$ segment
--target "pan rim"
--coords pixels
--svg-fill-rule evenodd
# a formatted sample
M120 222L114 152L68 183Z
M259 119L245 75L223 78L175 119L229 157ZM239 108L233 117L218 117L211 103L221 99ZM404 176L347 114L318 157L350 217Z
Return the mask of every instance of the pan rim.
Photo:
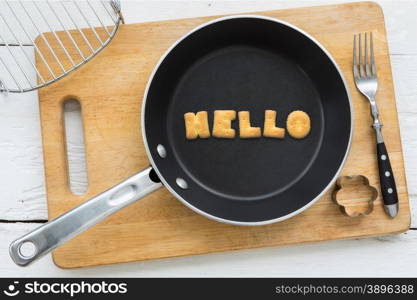
M145 90L141 110L141 131L147 156L153 169L154 169L166 189L174 196L187 207L205 217L223 223L244 226L261 226L283 221L292 217L302 212L307 209L319 200L330 188L333 185L344 166L351 148L353 136L354 114L351 93L345 77L335 60L326 48L322 44L309 34L296 26L282 20L262 15L252 14L237 14L213 19L207 22L198 25L175 41L165 52L160 58L149 77ZM349 140L342 160L339 167L332 178L327 185L316 197L300 208L284 216L267 220L251 222L236 221L223 218L210 214L192 205L178 194L165 179L159 170L154 161L150 151L146 135L145 124L145 109L147 101L149 89L160 66L168 55L185 39L197 31L212 24L232 19L239 19L242 18L247 18L260 19L281 24L301 33L318 46L323 52L334 66L342 80L348 99L350 111L350 121Z

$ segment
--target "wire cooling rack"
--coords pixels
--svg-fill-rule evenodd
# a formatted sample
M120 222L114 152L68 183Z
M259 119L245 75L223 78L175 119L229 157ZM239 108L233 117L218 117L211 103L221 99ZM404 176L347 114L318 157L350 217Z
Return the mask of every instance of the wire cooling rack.
M75 70L90 60L106 46L116 34L120 24L124 23L120 2L116 0L103 1L22 1L0 0L0 92L20 93L34 90L50 84L62 78Z

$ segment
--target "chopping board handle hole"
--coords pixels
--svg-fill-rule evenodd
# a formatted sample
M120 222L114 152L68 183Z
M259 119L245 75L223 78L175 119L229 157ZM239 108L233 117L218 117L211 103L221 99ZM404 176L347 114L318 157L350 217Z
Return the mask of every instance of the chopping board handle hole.
M88 180L86 160L86 155L84 137L84 131L81 102L74 98L66 98L63 102L65 149L68 174L68 182L70 191L75 195L82 195L88 190Z

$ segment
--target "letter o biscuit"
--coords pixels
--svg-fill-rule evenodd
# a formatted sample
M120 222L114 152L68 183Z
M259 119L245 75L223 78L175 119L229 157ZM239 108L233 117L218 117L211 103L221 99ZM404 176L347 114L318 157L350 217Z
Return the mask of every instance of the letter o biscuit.
M310 119L307 113L306 113L302 111L298 110L290 113L287 118L287 128L288 132L292 137L297 139L301 139L305 137L309 134L311 128Z

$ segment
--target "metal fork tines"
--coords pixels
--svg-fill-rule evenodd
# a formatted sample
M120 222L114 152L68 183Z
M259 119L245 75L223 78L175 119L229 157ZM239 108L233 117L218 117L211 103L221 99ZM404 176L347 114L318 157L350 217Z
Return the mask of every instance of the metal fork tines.
M373 35L371 31L368 39L368 33L365 34L364 48L362 45L362 34L356 35L354 37L353 70L355 83L359 91L370 101L371 107L371 112L374 119L373 128L378 129L375 127L381 128L382 124L379 119L379 114L375 98L378 88L377 75L374 52L373 39ZM377 142L383 142L382 135L377 135Z
M376 101L376 96L378 88L377 71L375 62L374 45L374 40L373 33L364 33L364 44L361 34L354 36L353 58L353 72L355 84L358 90L369 100L370 104L373 121L372 127L374 128L376 134L377 150L377 157L382 197L384 202L385 210L389 216L394 217L398 214L398 197L393 173L391 167L389 158L382 134L382 124L379 119L379 113Z

